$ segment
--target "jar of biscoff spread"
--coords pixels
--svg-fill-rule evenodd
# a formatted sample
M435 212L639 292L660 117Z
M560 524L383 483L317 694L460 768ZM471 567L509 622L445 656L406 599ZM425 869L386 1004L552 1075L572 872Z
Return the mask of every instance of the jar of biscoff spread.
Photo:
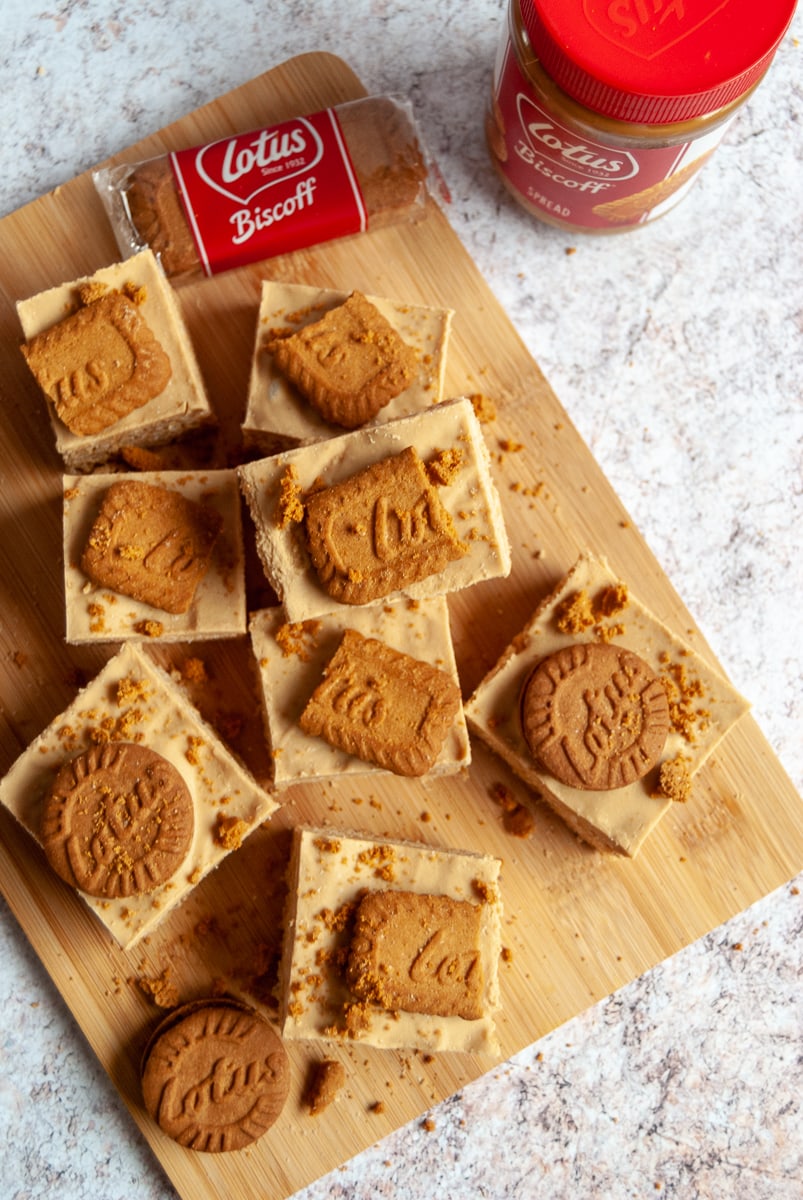
M485 128L492 160L505 185L524 208L539 219L574 231L599 233L630 230L663 214L681 198L720 141L732 117L762 79L794 14L794 0L595 0L510 0L507 22L499 46Z

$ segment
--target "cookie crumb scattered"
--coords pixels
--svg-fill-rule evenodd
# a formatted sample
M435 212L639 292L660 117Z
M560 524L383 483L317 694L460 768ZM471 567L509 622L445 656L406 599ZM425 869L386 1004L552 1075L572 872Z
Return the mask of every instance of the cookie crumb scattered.
M690 797L692 785L692 778L688 766L682 756L678 756L672 760L668 760L661 764L659 775L659 794L677 803L686 803Z
M318 1115L332 1103L346 1082L346 1069L340 1061L332 1059L323 1059L316 1064L312 1072L305 1099L310 1115Z
M216 843L225 849L231 851L239 848L248 830L248 823L241 818L228 816L219 813L216 818L213 836Z

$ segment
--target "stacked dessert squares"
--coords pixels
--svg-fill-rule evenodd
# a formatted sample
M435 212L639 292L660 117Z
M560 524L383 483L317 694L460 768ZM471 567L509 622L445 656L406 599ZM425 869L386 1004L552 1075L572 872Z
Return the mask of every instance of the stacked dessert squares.
M243 443L263 457L233 469L161 470L163 447L214 419L176 300L148 250L127 261L20 303L24 356L45 401L65 468L63 522L66 641L118 644L104 668L18 759L0 786L0 799L40 845L53 872L78 893L125 950L136 945L277 806L277 796L288 784L382 771L404 780L465 770L470 747L449 623L447 593L510 572L510 548L480 425L469 399L443 400L443 380L452 312L365 296L267 282L262 290ZM370 1044L495 1051L501 907L498 860L464 851L338 835L356 856L347 876L362 875L367 857L382 863L383 888L355 914L351 963L342 983L355 999L333 1036L360 1037ZM238 761L141 643L236 637L246 633L258 670L274 776L266 789ZM278 604L247 615L241 497L250 506L260 561ZM294 856L289 883L284 1000L295 993L296 930L309 898L298 895L299 881L320 840ZM398 984L408 967L417 983L409 994ZM284 1035L306 1036L287 1014ZM213 1021L240 1021L216 1010Z
M726 680L644 606L602 558L583 551L464 704L449 622L449 595L511 572L511 550L488 450L471 398L443 398L451 312L376 297L269 281L261 289L243 435L250 460L215 470L157 470L159 446L214 419L175 299L148 252L20 304L25 358L45 398L65 467L63 536L67 642L122 642L101 673L23 754L0 785L0 799L41 845L54 872L79 892L120 944L130 949L271 812L286 787L382 771L404 781L467 771L471 761L470 729L582 838L598 849L634 857L672 803L686 799L697 771L748 706ZM497 1052L501 902L499 859L466 850L371 838L355 830L294 829L279 993L284 1039L356 1039L377 1047ZM273 772L267 789L249 775L140 643L246 636L255 666ZM247 612L241 501L249 509L258 561L276 603ZM242 1014L214 1010L210 1030L239 1025ZM122 452L147 470L123 470L109 459Z

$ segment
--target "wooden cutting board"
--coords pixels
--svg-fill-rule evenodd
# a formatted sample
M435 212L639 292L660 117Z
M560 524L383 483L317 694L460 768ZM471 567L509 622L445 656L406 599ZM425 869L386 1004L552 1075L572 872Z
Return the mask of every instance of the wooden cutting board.
M138 1086L139 1053L160 1012L136 983L171 966L183 999L204 994L219 983L270 1009L270 958L280 936L283 869L291 827L302 819L493 853L504 859L505 943L512 953L502 967L504 1055L511 1055L786 881L803 866L803 824L799 798L750 717L741 722L697 780L691 803L673 808L635 862L587 849L537 801L533 836L519 840L505 831L492 788L502 782L523 800L523 787L479 744L468 775L426 784L376 776L333 787L294 787L279 813L204 883L147 944L126 955L109 941L82 903L47 870L36 847L5 813L0 814L0 879L8 903L176 1188L188 1198L286 1196L444 1098L493 1064L466 1055L420 1057L355 1047L336 1049L348 1069L348 1088L324 1115L311 1119L299 1101L318 1046L290 1045L294 1089L279 1122L250 1152L213 1156L187 1152L162 1137L141 1108ZM263 275L454 308L446 394L483 392L497 402L498 418L485 427L513 541L514 567L510 579L485 583L450 600L457 657L465 694L469 693L545 593L586 545L604 555L660 617L712 658L694 624L436 203L424 222L310 250L180 288L181 304L227 438L235 440L243 413L260 282ZM2 590L0 772L4 773L28 742L72 700L78 679L92 677L115 647L68 648L63 642L60 465L53 450L50 428L19 351L14 301L117 260L116 245L88 174L0 221L0 401L4 418L0 456L0 586ZM249 129L365 94L344 62L323 52L292 59L118 156L129 161ZM191 649L205 659L213 684L198 701L208 717L230 731L232 712L247 718L232 744L258 774L265 768L245 638ZM160 659L180 663L189 652L178 648ZM263 600L253 577L251 606Z

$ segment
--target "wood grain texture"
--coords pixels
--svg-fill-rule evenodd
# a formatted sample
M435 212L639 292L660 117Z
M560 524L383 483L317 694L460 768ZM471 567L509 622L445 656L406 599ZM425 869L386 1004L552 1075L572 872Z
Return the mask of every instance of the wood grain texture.
M0 881L11 908L179 1193L190 1198L286 1196L459 1088L492 1064L469 1056L449 1054L428 1063L414 1056L349 1047L337 1048L349 1080L337 1103L313 1119L300 1104L308 1070L323 1048L292 1044L293 1090L279 1123L247 1154L198 1156L167 1141L143 1112L138 1085L138 1057L160 1014L134 981L171 967L183 1001L207 992L218 983L271 1011L269 991L284 899L282 877L292 825L306 820L493 853L504 859L505 942L512 956L502 967L501 1045L509 1056L789 879L803 864L801 801L750 717L741 722L697 779L693 801L670 812L635 862L592 852L536 802L534 836L520 841L506 833L491 790L501 782L523 801L523 787L477 743L470 771L458 778L426 782L377 776L327 787L298 786L286 794L283 809L193 894L148 943L127 955L112 944L79 900L47 870L42 854L4 812L0 816ZM219 458L235 447L244 410L260 283L265 276L452 307L455 312L446 394L482 392L496 400L498 419L485 427L513 543L513 573L449 598L463 693L468 694L533 609L585 545L603 554L658 616L711 657L685 609L436 203L424 222L316 248L180 288L181 303L222 428ZM74 696L77 678L93 675L115 648L65 646L61 568L61 473L46 416L20 352L15 300L115 261L117 249L89 176L83 176L0 221L0 398L4 423L0 449L0 677L2 689L0 772ZM291 60L119 155L127 161L208 140L363 95L361 84L342 60L318 53ZM191 694L208 717L230 733L232 713L245 719L231 743L258 775L266 770L247 642L240 640L191 648L206 661L212 684ZM180 663L190 650L153 651L161 661ZM257 576L253 577L251 605L263 602Z

